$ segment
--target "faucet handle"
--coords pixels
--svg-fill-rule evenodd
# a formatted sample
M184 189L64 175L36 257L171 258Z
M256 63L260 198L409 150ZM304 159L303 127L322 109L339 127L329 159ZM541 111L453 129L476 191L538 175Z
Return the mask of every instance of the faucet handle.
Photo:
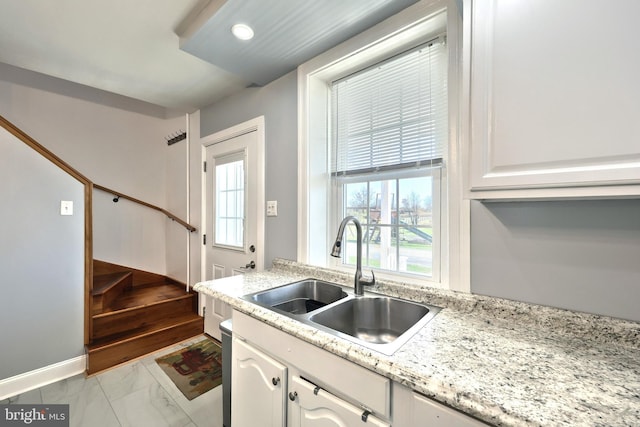
M375 275L372 269L371 272L372 276L371 279L367 279L363 277L359 280L362 285L371 286L375 285Z

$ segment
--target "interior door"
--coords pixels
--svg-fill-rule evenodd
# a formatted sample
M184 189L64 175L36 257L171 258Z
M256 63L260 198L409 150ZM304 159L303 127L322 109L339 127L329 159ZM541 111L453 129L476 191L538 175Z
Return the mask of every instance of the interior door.
M259 201L259 186L264 186L264 180L260 173L262 169L258 144L259 136L257 131L253 129L235 136L212 143L206 147L206 234L204 238L206 247L206 280L217 279L256 270L262 268L262 239L259 235L258 221L263 209Z

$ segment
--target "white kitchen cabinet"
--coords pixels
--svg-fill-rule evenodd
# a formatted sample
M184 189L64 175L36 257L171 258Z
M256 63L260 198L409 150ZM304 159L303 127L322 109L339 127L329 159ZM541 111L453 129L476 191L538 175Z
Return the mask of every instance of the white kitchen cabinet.
M289 427L332 427L355 426L389 427L389 423L378 419L372 415L364 413L363 409L355 406L339 398L307 381L300 377L294 376L289 386L290 414Z
M465 26L468 70L470 159L469 198L501 198L500 190L533 189L534 198L549 195L615 196L640 195L640 108L640 50L637 46L640 30L635 18L640 14L640 3L636 0L619 0L615 2L585 2L581 0L546 0L524 1L500 0L466 0L464 16L470 16L470 25Z
M221 333L219 327L221 322L231 317L232 310L230 306L219 299L209 296L205 296L204 327L204 332L210 336L220 341L221 341Z
M238 338L234 338L232 346L232 395L231 422L234 427L247 427L264 426L285 427L287 367L264 353Z

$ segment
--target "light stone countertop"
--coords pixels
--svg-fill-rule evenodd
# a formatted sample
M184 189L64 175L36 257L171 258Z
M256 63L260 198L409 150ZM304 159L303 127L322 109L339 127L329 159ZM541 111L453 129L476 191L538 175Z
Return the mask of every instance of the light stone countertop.
M396 282L379 282L372 290L379 293L443 307L441 312L390 357L316 329L293 319L239 298L244 295L307 278L315 278L351 286L353 275L277 259L270 271L237 276L195 284L194 290L220 299L239 311L389 378L427 396L494 425L507 426L640 426L640 323L433 288L418 287Z

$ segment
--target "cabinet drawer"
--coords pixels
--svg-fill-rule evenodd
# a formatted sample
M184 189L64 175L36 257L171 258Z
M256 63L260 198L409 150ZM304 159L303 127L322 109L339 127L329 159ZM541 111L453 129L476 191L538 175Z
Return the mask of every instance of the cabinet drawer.
M283 363L300 371L301 375L319 386L359 407L363 406L382 418L390 418L391 382L388 378L384 377L342 358L265 324L240 312L234 311L233 316L234 336L243 338L254 345L259 347Z
M314 385L299 377L293 377L289 390L291 412L290 426L320 425L324 421L328 425L344 425L348 426L361 425L364 420L366 426L379 427L389 427L390 424L366 413L364 410L346 402L323 389L316 389Z

